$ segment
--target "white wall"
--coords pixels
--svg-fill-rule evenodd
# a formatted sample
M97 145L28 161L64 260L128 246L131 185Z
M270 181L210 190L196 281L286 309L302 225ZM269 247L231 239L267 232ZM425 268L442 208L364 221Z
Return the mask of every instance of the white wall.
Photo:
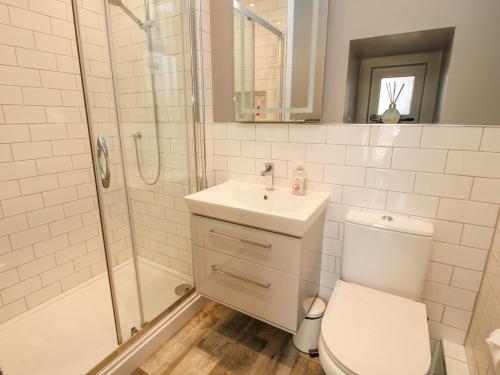
M495 36L500 35L500 24L497 19L500 12L500 3L496 0L486 0L479 2L467 0L444 0L440 1L426 0L384 0L374 1L328 0L328 22L322 115L323 122L343 122L345 108L348 79L349 45L351 40L433 29L456 27L440 119L440 123L447 124L495 125L500 123L500 114L497 104L497 99L500 95L500 75L496 74L500 63L500 50L493 40ZM220 121L234 121L232 94L231 88L224 82L224 67L232 62L219 56L215 60L218 64L214 73L217 78L213 85L217 92L215 103L216 118ZM219 10L223 7L231 7L231 2L227 0L214 1L219 12L215 15L213 27L219 43L214 43L214 48L226 52L227 48L232 49L232 40L228 41L227 25L223 25L226 14ZM266 3L273 4L276 0L267 0Z
M492 331L496 329L500 329L500 283L497 281L500 274L500 222L497 225L491 250L487 263L482 285L479 294L477 304L475 308L469 332L465 344L466 352L471 375L484 374L495 374L489 358L489 352L485 341ZM497 195L500 195L500 189L497 189Z
M0 0L0 270L0 322L5 321L79 284L104 271L104 258L86 121L83 103L70 1L46 0Z
M498 98L500 94L500 77L497 73L500 62L500 48L492 40L500 34L500 23L497 18L500 13L500 3L496 0L486 0L478 2L466 0L443 0L439 1L427 0L387 0L371 1L329 0L329 12L324 97L323 120L329 122L341 122L343 117L347 78L347 70L350 40L447 27L456 27L444 97L440 122L444 124L485 124L496 125L500 123L500 113L498 109Z

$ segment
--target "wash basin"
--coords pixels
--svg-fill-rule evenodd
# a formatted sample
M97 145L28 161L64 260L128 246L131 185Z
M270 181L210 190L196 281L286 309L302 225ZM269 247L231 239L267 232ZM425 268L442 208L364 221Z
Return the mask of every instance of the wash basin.
M229 181L185 197L186 205L192 213L204 216L250 226L297 237L301 237L324 211L329 197L329 193L319 192L308 192L303 196L293 195L290 189L277 187L271 191L267 191L263 185Z

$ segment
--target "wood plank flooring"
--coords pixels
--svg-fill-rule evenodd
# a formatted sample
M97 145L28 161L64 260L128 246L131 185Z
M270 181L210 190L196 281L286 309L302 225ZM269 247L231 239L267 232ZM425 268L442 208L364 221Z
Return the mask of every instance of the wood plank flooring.
M219 375L261 375L265 374L292 375L318 375L323 374L318 357L313 359L306 354L300 352L293 346L292 335L219 304L211 302L183 328L136 370L132 375L202 375L206 374Z

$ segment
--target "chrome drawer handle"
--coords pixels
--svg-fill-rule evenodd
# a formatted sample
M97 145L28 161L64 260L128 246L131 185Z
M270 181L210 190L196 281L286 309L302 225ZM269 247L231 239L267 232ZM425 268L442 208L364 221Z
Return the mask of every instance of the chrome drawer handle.
M209 232L213 235L228 239L236 240L246 244L247 244L268 249L272 248L272 244L265 244L244 239L221 233L218 232L213 229L212 228Z
M212 265L209 269L218 273L246 282L253 284L266 289L270 288L271 284L269 283L261 282L257 281L241 276L235 274L221 269L214 265Z

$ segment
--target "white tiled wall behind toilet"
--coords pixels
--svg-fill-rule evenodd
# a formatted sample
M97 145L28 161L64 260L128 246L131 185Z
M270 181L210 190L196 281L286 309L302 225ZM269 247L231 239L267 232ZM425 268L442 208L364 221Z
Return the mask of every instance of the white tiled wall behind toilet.
M470 372L471 375L488 374L493 374L494 370L489 359L489 351L485 341L492 331L496 329L500 329L500 285L499 281L500 269L500 223L498 223L486 267L482 285L479 294L477 303L474 312L465 345ZM496 194L500 196L500 189L497 188Z

